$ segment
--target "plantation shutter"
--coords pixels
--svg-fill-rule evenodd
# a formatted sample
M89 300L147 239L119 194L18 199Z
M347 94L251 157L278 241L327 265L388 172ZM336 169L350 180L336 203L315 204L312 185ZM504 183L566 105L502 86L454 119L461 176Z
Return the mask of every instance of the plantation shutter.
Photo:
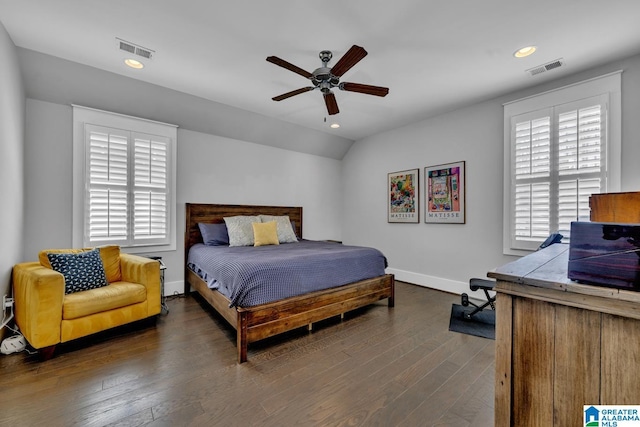
M517 249L535 249L549 234L558 231L569 238L571 221L588 220L590 211L588 203L590 194L603 192L606 187L606 121L607 97L603 95L512 117L512 165L511 172L512 178L511 247Z
M164 239L167 235L168 210L167 201L169 183L168 178L168 141L164 138L140 134L133 134L135 157L134 190L134 239Z
M529 241L548 236L551 218L551 188L550 184L551 168L551 121L550 112L546 110L515 118L514 141L514 169L515 179L514 198L515 204L513 217L514 221L515 240Z
M166 243L169 239L169 211L170 165L169 161L170 139L165 137L132 132L86 124L85 129L87 147L86 194L87 205L85 245L92 246L108 243L130 246Z
M101 241L114 242L126 242L128 233L128 190L128 137L127 132L95 126L86 125L86 138L88 145L87 155L88 175L87 186L88 200L87 236L90 243Z
M570 221L589 220L590 215L589 200L590 195L604 191L606 176L605 156L606 152L606 122L605 118L606 104L603 100L596 98L566 105L557 108L558 126L558 212L558 230L570 230Z

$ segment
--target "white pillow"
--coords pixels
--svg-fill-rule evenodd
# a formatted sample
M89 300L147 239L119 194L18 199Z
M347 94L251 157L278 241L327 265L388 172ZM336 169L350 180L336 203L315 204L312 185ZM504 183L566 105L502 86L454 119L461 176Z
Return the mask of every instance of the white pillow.
M254 246L254 233L252 224L255 222L261 223L261 220L259 216L235 216L231 217L225 217L223 218L226 224L229 237L229 247L238 246Z
M259 215L262 222L266 222L275 221L277 224L277 232L279 243L289 243L298 242L298 240L293 229L289 216L281 216L263 215Z

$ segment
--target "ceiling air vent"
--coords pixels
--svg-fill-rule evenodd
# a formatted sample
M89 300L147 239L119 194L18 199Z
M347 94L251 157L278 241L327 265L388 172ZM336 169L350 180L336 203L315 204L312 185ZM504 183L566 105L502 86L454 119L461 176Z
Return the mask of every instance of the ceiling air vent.
M155 53L155 51L143 47L126 41L118 38L115 39L118 45L118 49L147 59L151 59Z
M563 59L561 58L540 66L535 67L527 70L528 73L532 76L534 76L560 67L564 65Z

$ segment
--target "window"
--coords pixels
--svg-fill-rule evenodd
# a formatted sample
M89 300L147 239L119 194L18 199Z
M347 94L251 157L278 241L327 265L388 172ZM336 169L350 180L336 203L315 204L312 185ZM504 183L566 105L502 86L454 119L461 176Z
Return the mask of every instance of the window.
M619 122L620 82L619 73L582 83L505 105L505 172L505 224L504 253L517 255L521 251L534 250L552 233L557 231L568 237L571 221L590 220L589 198L591 194L617 190L619 186L620 162L620 129Z
M132 252L175 249L175 153L176 127L142 119L74 106L74 163L78 162L82 167L74 167L74 246L99 246L105 244L118 244Z

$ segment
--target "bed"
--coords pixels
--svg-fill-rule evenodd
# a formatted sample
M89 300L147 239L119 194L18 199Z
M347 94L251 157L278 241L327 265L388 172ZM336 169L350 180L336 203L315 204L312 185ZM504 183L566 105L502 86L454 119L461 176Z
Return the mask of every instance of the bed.
M198 223L216 224L225 222L223 218L241 215L259 215L288 216L295 227L297 235L302 236L303 225L302 218L302 207L204 204L187 203L185 215L186 222L185 237L185 295L189 295L192 288L236 330L237 352L238 363L247 362L247 348L249 344L287 331L306 326L310 329L313 323L335 316L340 316L349 311L369 305L380 300L388 299L388 307L394 307L394 276L390 274L382 274L375 277L304 294L252 306L233 305L228 297L214 289L192 269L188 267L187 262L191 248L203 242Z

